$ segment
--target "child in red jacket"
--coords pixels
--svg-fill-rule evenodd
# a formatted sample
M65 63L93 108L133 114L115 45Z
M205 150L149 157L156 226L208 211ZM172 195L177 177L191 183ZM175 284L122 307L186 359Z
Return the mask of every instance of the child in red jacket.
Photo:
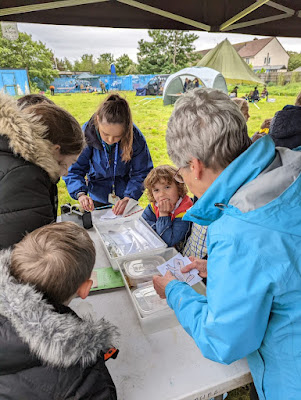
M142 216L155 232L156 231L169 246L175 246L184 240L189 233L190 229L190 222L181 220L187 210L193 205L192 200L188 197L186 185L175 180L175 176L178 171L173 167L168 165L164 165L153 169L145 179L144 183L150 203L144 211Z

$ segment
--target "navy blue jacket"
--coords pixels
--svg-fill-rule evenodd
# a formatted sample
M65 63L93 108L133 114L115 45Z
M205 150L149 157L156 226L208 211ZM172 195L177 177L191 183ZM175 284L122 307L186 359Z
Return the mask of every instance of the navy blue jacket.
M269 134L275 143L275 145L281 147L285 147L293 149L301 145L301 106L286 105L282 110L277 112L272 120L270 125Z
M83 128L88 146L83 151L76 163L71 166L67 177L64 177L70 196L76 199L79 192L89 193L92 199L104 203L108 203L108 196L112 191L113 179L114 149L112 156L113 159L109 168L107 168L107 160L101 143L98 138L92 117L89 121L84 124ZM119 145L115 181L115 194L121 198L128 197L138 200L141 196L143 192L143 182L149 172L153 167L152 161L146 141L140 130L134 124L133 129L134 136L133 139L133 154L130 162L123 162L121 158L122 152ZM88 179L88 184L86 184L85 175Z
M182 219L186 211L180 213L172 220L171 216L157 217L154 211L152 204L149 204L142 214L142 216L145 220L150 226L164 241L169 247L175 246L176 245L185 239L187 235L190 231L190 222Z

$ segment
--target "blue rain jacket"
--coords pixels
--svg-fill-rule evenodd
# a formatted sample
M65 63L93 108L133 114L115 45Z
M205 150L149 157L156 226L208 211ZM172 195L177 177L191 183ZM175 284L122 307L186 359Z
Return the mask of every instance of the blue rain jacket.
M174 280L167 285L165 290L168 303L184 328L193 338L205 357L218 362L228 364L247 356L249 365L260 400L293 400L301 398L301 174L301 147L295 151L284 148L276 148L271 138L266 136L255 143L227 167L192 208L188 210L184 218L202 225L210 225L208 229L208 258L207 297L201 296L185 283Z
M108 195L112 192L113 180L113 174L115 149L113 149L111 162L109 168L107 168L107 159L102 144L98 138L92 117L89 121L84 124L83 128L88 146L83 151L77 161L69 169L68 176L63 178L66 183L67 188L71 196L76 199L79 192L89 193L92 199L104 203L108 203ZM152 161L146 141L140 130L134 124L133 129L134 136L133 139L133 152L132 159L126 163L121 160L122 151L119 145L115 179L115 194L121 198L128 197L138 200L141 196L143 192L143 182L149 172L153 167ZM86 174L88 181L87 185L85 179Z

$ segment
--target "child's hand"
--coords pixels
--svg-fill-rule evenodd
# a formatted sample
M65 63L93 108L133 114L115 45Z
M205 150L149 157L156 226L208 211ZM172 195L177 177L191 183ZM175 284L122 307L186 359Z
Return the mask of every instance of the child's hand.
M196 269L200 272L198 273L202 278L206 278L207 276L207 260L202 260L192 256L188 258L191 260L191 264L189 264L182 268L181 271L182 272L186 273L193 269Z
M159 216L161 217L165 216L169 216L174 207L170 202L170 200L168 199L164 199L160 201L159 200L158 206L159 212Z

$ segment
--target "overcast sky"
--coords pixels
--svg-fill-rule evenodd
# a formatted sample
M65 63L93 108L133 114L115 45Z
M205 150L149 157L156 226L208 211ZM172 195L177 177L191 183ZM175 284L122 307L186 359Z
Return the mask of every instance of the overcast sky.
M57 58L62 58L66 57L72 61L78 59L84 54L92 54L96 57L102 53L112 53L117 58L123 54L128 54L133 61L137 62L137 50L139 39L150 40L146 30L140 29L101 28L50 25L18 23L19 31L31 34L33 39L42 41L46 46L52 50ZM196 50L212 48L227 37L232 44L240 42L252 40L255 36L249 35L222 33L210 33L197 31L196 33L199 37L195 42ZM301 39L297 38L278 38L285 49L292 51L301 52ZM255 37L262 38L260 35Z

